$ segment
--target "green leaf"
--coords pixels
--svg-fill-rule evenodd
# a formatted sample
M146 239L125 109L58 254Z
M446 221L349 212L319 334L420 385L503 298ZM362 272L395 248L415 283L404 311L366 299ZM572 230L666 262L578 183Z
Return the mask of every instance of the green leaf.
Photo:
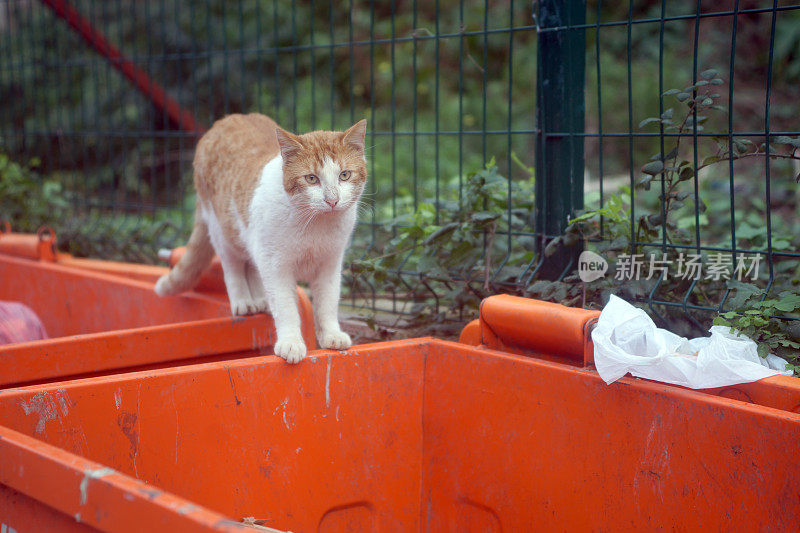
M656 117L649 117L640 122L638 127L641 129L643 127L648 124L656 122L661 122L661 119Z
M680 201L684 201L685 200L689 197L690 193L689 191L681 191L673 194L674 198Z
M702 115L698 115L696 118L696 123L701 124L706 121L709 117ZM686 121L687 125L693 125L695 122L695 117L693 116L689 116Z
M765 344L759 344L757 350L758 355L762 358L766 358L769 353L769 346Z
M563 237L563 243L565 247L573 247L581 241L580 235L576 233L572 232L567 232Z
M746 222L743 222L736 231L737 238L741 239L745 239L749 240L764 235L764 228L757 228L752 226Z
M453 232L460 224L456 222L452 222L439 228L426 238L422 243L423 245L427 245L442 239Z
M747 283L734 279L726 281L726 288L736 291L735 292L734 296L728 299L726 303L733 309L738 309L742 308L747 300L754 296L762 294L763 291L758 287L752 284Z
M700 73L701 77L707 80L710 80L716 77L718 73L717 70L713 69L708 69Z
M662 161L652 161L642 167L641 171L646 174L652 175L656 175L660 173L664 170L664 165Z
M637 187L641 188L645 190L649 190L651 181L655 178L651 175L644 175L636 183Z
M569 223L570 225L579 223L596 217L601 215L600 210L595 211L591 211L578 216L574 218L570 219Z
M800 138L793 138L786 136L779 136L773 139L778 144L790 146L797 148L800 147Z
M713 319L712 324L713 325L717 325L731 327L731 325L729 321L724 318L720 316L718 316Z
M502 213L483 211L470 214L470 218L473 222L480 223L484 223L495 220L501 217Z
M662 95L662 96L666 96L673 95L677 94L681 92L679 89L673 89L675 88L665 91Z
M791 312L800 307L800 295L796 294L790 294L789 296L783 297L774 304L775 309L785 312Z
M692 96L689 92L680 92L676 95L676 99L681 102L685 102L687 100Z
M556 253L560 248L562 244L562 240L561 237L558 237L549 242L545 248L544 253L545 257L550 257Z
M761 152L766 152L767 148L767 147L766 143L760 143L758 151ZM775 153L777 151L775 147L770 144L769 149L771 153Z

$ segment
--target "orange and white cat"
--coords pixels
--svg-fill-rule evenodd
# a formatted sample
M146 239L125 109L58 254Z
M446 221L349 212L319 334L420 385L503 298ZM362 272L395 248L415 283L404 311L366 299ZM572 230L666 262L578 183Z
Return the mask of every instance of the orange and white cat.
M291 364L300 361L306 353L297 306L296 285L298 281L309 282L312 294L317 338L323 348L344 349L351 345L351 338L339 328L338 315L342 261L357 217L357 205L367 178L365 151L366 120L362 120L344 132L319 131L298 135L283 130L269 117L258 114L228 116L218 121L199 141L194 158L194 181L197 193L195 224L185 254L170 272L158 280L154 290L162 297L191 289L216 252L222 263L224 278L233 314L240 315L269 311L274 318L277 334L274 352Z

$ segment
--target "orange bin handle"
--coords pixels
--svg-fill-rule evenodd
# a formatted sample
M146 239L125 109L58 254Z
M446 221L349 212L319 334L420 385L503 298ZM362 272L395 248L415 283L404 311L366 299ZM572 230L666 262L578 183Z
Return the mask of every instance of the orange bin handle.
M564 306L559 304L509 295L496 295L483 300L480 309L479 319L468 324L461 333L460 342L472 345L482 344L489 348L520 353L535 353L560 356L581 360L586 365L593 363L590 332L600 312Z
M0 253L22 258L43 261L53 262L57 260L56 241L56 232L51 228L43 225L36 234L32 234L16 233L12 232L10 223L6 221L1 222L0 239Z

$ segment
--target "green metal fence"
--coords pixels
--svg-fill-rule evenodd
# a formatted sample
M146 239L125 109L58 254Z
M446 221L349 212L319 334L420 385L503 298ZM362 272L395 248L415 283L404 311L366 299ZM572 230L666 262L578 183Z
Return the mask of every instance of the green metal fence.
M540 28L540 32L587 32L587 116L585 129L542 133L571 139L580 134L585 140L587 174L598 190L587 204L591 210L618 198L626 208L627 223L602 220L594 235L607 242L623 236L623 243L599 247L617 259L617 290L630 299L647 302L652 313L674 326L675 317L689 318L684 330L704 331L715 312L738 307L756 287L767 290L760 298L775 297L786 290L796 292L798 261L798 134L797 106L792 88L800 72L800 5L788 2L662 2L614 4L599 1L587 11L590 24L568 22L560 28ZM619 274L637 260L641 258L642 280ZM609 175L624 175L625 187L609 187Z
M355 2L123 0L0 0L0 148L16 163L39 159L30 194L16 177L14 194L47 206L45 214L3 204L19 228L49 220L76 253L151 262L158 248L182 243L191 225L193 199L190 170L194 144L204 128L227 113L261 111L291 130L340 129L367 117L370 181L350 256L347 285L351 302L399 311L459 311L491 292L503 290L579 304L595 304L610 290L648 304L662 318L689 317L689 326L707 326L706 312L718 310L735 295L723 279L676 280L662 272L645 280L652 251L673 267L693 253L706 268L721 253L731 275L741 258L762 257L759 284L778 290L797 275L798 200L793 166L798 130L793 90L800 78L800 5L775 2L591 2L455 0ZM593 249L611 264L604 280L583 283L574 272L580 251ZM641 253L642 279L612 279Z

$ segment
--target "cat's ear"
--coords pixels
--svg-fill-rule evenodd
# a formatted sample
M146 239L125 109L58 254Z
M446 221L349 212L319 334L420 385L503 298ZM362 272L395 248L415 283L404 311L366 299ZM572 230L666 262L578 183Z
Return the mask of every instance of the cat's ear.
M366 119L362 119L354 125L344 132L343 139L344 143L352 145L362 151L365 149L365 143L366 127L367 123Z
M279 145L282 157L285 160L299 151L303 146L298 136L277 127L276 132L277 141Z

